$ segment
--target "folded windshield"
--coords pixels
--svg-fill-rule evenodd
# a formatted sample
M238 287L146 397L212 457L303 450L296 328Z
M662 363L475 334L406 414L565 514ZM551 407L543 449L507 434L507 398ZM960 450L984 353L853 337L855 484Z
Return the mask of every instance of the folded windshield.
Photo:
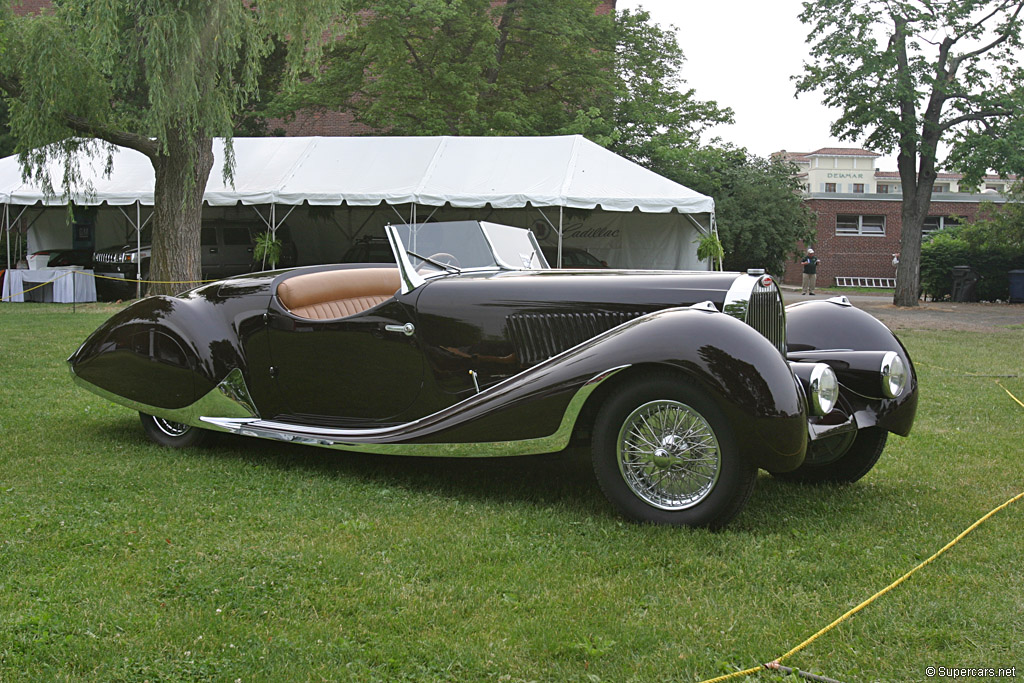
M492 269L496 268L515 270L544 268L538 244L529 230L480 221L456 221L412 225L406 224L392 226L413 269L425 275L430 272L457 272L469 269Z

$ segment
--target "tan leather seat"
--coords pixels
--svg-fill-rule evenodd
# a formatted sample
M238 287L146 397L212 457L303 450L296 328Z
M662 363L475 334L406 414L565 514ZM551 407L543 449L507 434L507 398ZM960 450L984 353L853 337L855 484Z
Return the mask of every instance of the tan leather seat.
M277 295L283 306L296 316L309 319L321 320L341 318L357 314L381 303L394 296L400 285L398 268L356 268L351 269L324 271L299 275L286 279L278 285Z

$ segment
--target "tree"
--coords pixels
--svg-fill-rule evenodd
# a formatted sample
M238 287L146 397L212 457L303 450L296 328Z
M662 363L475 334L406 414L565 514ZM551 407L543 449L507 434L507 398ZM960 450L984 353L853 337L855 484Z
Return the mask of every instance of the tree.
M609 95L606 74L612 66L611 18L594 15L595 0L568 0L556 3L533 0L512 0L492 6L491 0L418 0L362 0L359 26L331 46L328 66L317 82L309 85L296 97L281 100L281 114L302 105L352 111L358 121L393 135L533 135L552 132L571 123L575 112L593 106Z
M823 90L825 103L844 112L832 125L832 133L844 140L864 137L869 148L887 152L896 151L902 186L902 220L901 253L894 304L915 307L918 301L922 225L927 214L937 173L944 162L966 174L966 182L977 181L988 167L997 166L1002 173L1024 171L1024 153L1019 142L1024 131L1024 97L1018 85L1024 76L1015 52L1021 49L1021 16L1024 0L945 0L815 0L806 3L800 19L810 26L811 61L797 80L797 93ZM951 146L947 160L941 157L940 142Z
M359 122L392 135L540 135L579 134L638 161L651 156L651 138L657 138L662 145L683 140L692 144L707 126L731 120L731 112L695 98L693 91L676 92L682 55L673 35L650 23L647 12L596 15L597 0L508 0L502 4L484 0L419 0L365 0L358 27L341 38L328 52L329 65L321 77L291 96L282 97L270 111L281 116L302 106L349 110Z
M153 229L152 279L165 282L197 281L201 274L199 239L203 190L213 165L212 138L223 135L230 142L233 121L257 92L261 63L271 49L271 36L288 36L290 73L319 55L326 31L335 17L344 16L343 1L306 3L296 0L179 0L173 3L160 0L63 0L37 16L13 17L6 3L0 36L0 85L10 104L11 129L19 145L24 171L56 194L45 163L56 158L64 164L59 188L65 194L81 180L75 162L77 153L106 154L108 168L116 145L139 151L151 160L155 173ZM229 179L234 165L229 143L223 172ZM156 285L151 291L173 293L180 285Z
M725 253L723 265L726 270L744 271L750 268L765 268L768 272L781 275L800 241L808 242L813 236L813 215L802 200L795 165L777 158L766 159L749 154L743 149L727 145L720 147L711 146L680 151L672 160L665 160L656 166L656 171L697 191L715 198L717 227Z
M615 18L615 64L612 100L605 105L604 117L610 126L604 134L607 146L616 153L655 170L659 164L669 163L681 156L685 157L701 145L701 136L714 125L733 122L733 112L712 101L699 101L694 90L688 87L681 75L686 58L677 42L675 27L664 28L651 22L648 12L640 10L635 12L619 11Z
M1008 201L1003 204L990 204L984 207L976 219L961 228L959 233L972 249L981 250L999 251L1024 257L1024 181L1019 181L1013 185L1007 197Z

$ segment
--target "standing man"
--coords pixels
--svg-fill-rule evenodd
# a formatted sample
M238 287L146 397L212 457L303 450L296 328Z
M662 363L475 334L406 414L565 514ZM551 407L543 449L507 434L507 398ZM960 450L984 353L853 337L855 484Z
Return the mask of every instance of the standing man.
M815 295L816 274L816 270L819 260L814 254L813 248L808 248L805 257L801 262L803 266L802 285L802 295Z

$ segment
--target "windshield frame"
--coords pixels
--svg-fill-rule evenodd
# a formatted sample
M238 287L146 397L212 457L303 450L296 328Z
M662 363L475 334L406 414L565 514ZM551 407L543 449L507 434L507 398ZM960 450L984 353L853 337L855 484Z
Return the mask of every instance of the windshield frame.
M540 244L531 230L484 221L478 221L480 228L491 250L494 260L502 270L543 270L547 264L542 254ZM528 243L532 251L530 258L530 264L523 263L518 265L511 263L505 258L507 254L503 253L496 244L498 230L503 231L510 230L525 234ZM537 268L532 265L535 260L537 264Z
M453 267L449 269L435 265L439 271L424 273L414 267L410 252L401 235L399 228L416 229L429 225L434 228L441 227L443 223L431 224L386 224L385 231L399 269L403 295L407 294L434 278L469 272L522 271L550 269L543 255L538 241L531 231L527 229L482 221L467 221L475 224L494 263L488 265L471 267ZM498 230L512 230L523 233L532 252L529 265L524 262L518 265L509 262L508 254L502 253L496 245ZM489 226L494 226L493 235L488 230Z

